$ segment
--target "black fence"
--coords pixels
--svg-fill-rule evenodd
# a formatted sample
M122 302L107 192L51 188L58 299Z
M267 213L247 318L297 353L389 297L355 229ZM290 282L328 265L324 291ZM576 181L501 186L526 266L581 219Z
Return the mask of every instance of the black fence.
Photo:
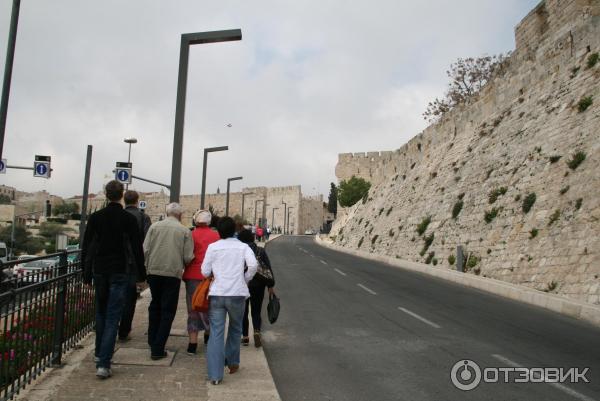
M2 265L3 279L0 285L0 401L10 399L48 367L54 365L61 365L62 353L73 347L87 334L93 329L95 313L93 290L84 285L82 272L79 261L79 250L74 250L18 261L12 261Z

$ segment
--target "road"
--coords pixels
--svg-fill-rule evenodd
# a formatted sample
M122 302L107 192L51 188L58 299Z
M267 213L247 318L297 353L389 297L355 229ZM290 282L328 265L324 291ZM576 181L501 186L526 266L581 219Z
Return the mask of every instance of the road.
M275 272L276 288L282 303L280 319L273 325L264 323L265 352L279 392L284 401L309 400L364 401L411 400L499 400L600 400L600 329L583 322L542 309L432 277L330 250L316 244L312 237L286 236L273 241L266 247ZM454 364L464 359L471 359L483 369L497 367L523 367L590 368L584 375L591 383L515 383L514 379L531 373L539 381L539 371L520 371L518 377L511 373L509 383L481 383L471 391L458 390L452 383L449 375ZM462 382L468 385L473 379Z

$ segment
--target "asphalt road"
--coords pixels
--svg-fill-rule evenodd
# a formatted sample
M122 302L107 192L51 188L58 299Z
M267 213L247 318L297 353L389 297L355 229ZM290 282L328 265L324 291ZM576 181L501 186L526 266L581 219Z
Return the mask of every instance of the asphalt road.
M568 317L428 276L330 250L314 243L313 237L280 237L268 245L267 250L272 263L282 307L280 318L274 325L264 322L265 352L277 387L283 401L309 400L364 401L409 400L499 400L600 400L600 329ZM489 379L494 379L494 372L485 368L501 367L497 383L481 382L475 389L468 391L457 390L450 379L452 367L464 358L474 361ZM538 368L589 368L585 376L589 382L571 383L514 383L515 379L531 375L540 382L540 370L511 372L505 369L517 367ZM473 383L475 369L470 369L471 376L463 376L462 385ZM503 383L505 374L509 375L509 383ZM466 370L462 368L457 371L465 375Z

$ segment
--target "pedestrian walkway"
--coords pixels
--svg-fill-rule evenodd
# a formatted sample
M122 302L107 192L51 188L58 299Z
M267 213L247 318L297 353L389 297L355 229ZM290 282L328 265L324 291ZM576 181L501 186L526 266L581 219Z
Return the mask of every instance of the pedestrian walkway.
M16 400L43 401L79 401L83 400L114 401L126 400L131 401L200 401L204 400L217 401L223 400L236 401L279 401L280 398L273 382L262 348L242 347L240 371L233 375L225 374L222 384L215 386L208 384L206 371L205 346L199 345L197 355L191 356L186 353L188 341L186 326L187 315L185 301L185 291L182 285L177 313L167 345L169 357L163 360L152 361L146 339L148 316L147 308L150 301L149 290L145 291L138 301L130 340L125 343L118 342L113 359L113 377L104 381L96 378L93 356L94 344L94 334L87 335L80 347L66 356L62 367L50 369L17 397Z

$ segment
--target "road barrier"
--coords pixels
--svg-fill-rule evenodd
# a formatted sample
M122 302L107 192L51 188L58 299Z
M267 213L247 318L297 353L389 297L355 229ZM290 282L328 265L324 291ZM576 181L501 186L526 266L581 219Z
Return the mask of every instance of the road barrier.
M3 264L2 269L12 269L12 275L3 279L0 288L0 401L9 400L50 366L60 365L63 353L72 348L93 329L95 314L94 294L92 289L83 284L83 274L78 257L80 250L74 250L18 261L13 261ZM35 271L23 272L27 267L35 267Z

